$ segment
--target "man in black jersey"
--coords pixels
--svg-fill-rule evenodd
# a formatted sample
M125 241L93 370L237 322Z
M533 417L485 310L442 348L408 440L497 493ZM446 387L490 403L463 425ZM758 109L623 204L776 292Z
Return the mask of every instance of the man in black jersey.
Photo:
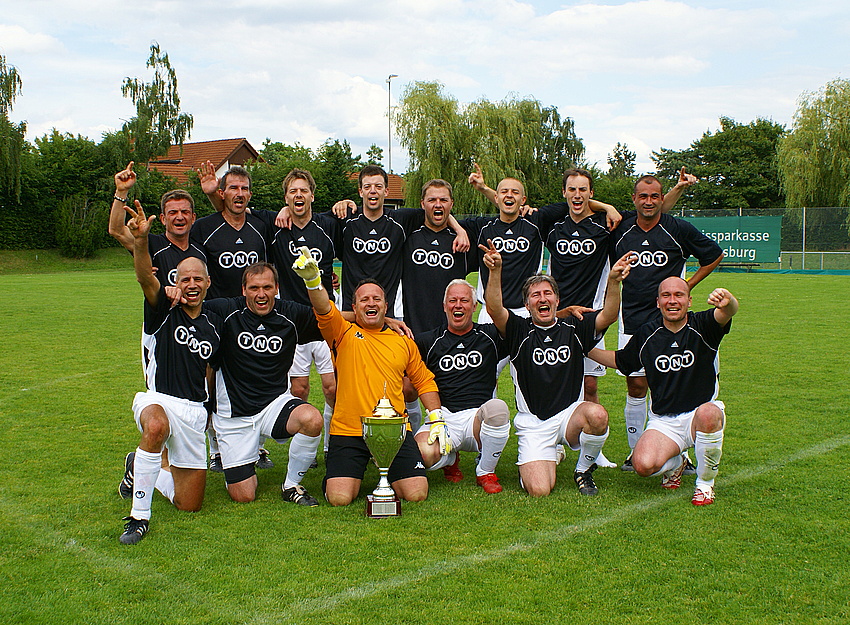
M714 289L707 299L714 309L694 313L688 311L692 303L689 284L676 275L662 281L658 288L656 301L662 319L644 323L623 348L617 351L593 349L590 356L608 367L615 368L626 374L643 369L651 392L651 405L647 427L636 444L632 457L633 469L641 476L662 475L662 488L673 489L679 488L685 465L682 453L693 445L697 461L696 487L692 500L693 505L708 505L714 502L715 496L713 486L722 453L723 431L725 423L725 405L718 400L717 355L720 342L729 331L732 318L738 310L738 300L724 288Z
M685 276L686 260L692 255L698 260L700 267L687 281L691 289L712 272L724 255L719 245L687 222L663 213L665 198L660 180L652 176L643 176L635 183L633 197L635 211L624 213L624 219L612 234L614 258L631 251L635 254L630 280L623 285L620 331L618 346L623 348L631 335L646 322L658 318L659 314L654 296L661 281L671 275ZM647 381L642 371L634 371L627 379L628 394L624 411L629 446L633 449L643 430L646 417ZM622 466L623 470L632 470L632 463L627 459Z
M206 256L200 248L189 241L189 232L195 220L194 201L189 193L181 189L176 189L164 193L161 198L159 219L165 228L165 234L148 234L149 251L158 280L165 286L174 286L176 279L176 267L184 258L193 257L206 261ZM119 172L114 176L116 189L110 212L108 231L132 255L134 248L134 237L125 223L126 216L125 207L129 200L129 194L136 181L136 175L133 169L134 162L130 162L125 170Z
M574 479L581 494L594 495L599 493L591 474L597 466L595 462L608 434L608 414L602 405L583 401L583 384L584 358L607 328L616 319L619 306L619 285L629 273L631 254L626 254L613 265L609 273L604 306L600 311L583 314L583 319L557 319L558 285L550 275L538 274L526 280L521 292L530 317L524 320L503 305L501 289L502 258L492 241L488 241L483 259L491 275L485 294L488 312L508 347L516 391L517 415L513 421L518 434L520 477L524 488L532 496L547 496L556 484L557 444L567 444L579 453Z
M196 258L186 258L177 266L177 286L182 293L182 304L172 307L163 285L153 273L147 238L154 215L147 219L138 200L134 209L126 207L131 217L127 227L134 238L134 268L145 297L143 347L147 392L136 394L133 409L137 425L142 434L138 448L125 459L125 475L118 489L124 499L132 498L133 505L120 540L123 544L136 544L148 531L153 491L156 487L181 510L197 511L202 506L206 476L206 448L204 438L207 417L203 402L207 399L206 376L207 363L218 350L221 319L203 308L203 301L211 282L203 262ZM162 469L164 448L168 450L169 471Z
M476 469L476 482L488 493L497 493L503 490L494 471L509 435L510 419L508 406L503 400L495 398L498 362L508 354L494 324L475 324L472 319L476 304L475 288L464 279L454 279L447 286L443 300L444 320L436 329L416 335L415 339L424 363L434 374L442 402L442 412L454 451L442 456L438 442L428 443L429 429L427 425L422 426L415 437L426 466L430 470L443 468L447 480L457 482L464 478L458 467L459 451L471 451L480 454Z
M228 492L234 501L249 502L255 500L257 484L255 467L258 457L258 444L262 435L281 442L291 437L287 475L281 489L284 500L307 506L315 506L319 504L299 483L315 458L322 426L322 416L313 406L288 392L288 376L296 346L322 339L311 307L276 298L279 284L277 271L271 263L261 262L248 266L243 275L243 297L208 300L204 308L219 314L224 319L220 351L213 364L217 370L216 377L217 409L213 416Z

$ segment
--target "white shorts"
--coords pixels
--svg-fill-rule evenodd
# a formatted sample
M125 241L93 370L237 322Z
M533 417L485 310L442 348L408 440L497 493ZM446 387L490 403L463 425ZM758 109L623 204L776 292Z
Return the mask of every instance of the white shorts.
M472 408L453 413L444 407L441 409L452 444L453 449L460 451L471 451L476 452L480 451L478 444L474 436L473 429L476 415L481 408ZM423 423L420 427L417 433L429 431L429 426Z
M618 349L623 349L630 340L632 335L624 333L622 318L618 325ZM645 371L642 367L641 369L628 375L628 377L645 377ZM624 377L626 376L618 370L618 374Z
M682 452L694 446L694 440L691 431L696 409L688 412L675 415L670 415L660 416L648 411L648 421L645 430L654 430L658 431L677 444L681 453ZM706 403L712 403L719 408L723 414L724 425L725 427L725 405L722 401L714 400Z
M261 436L270 437L280 414L288 402L295 400L301 405L305 402L287 392L280 395L263 409L260 413L247 417L222 417L213 413L213 423L216 431L223 468L228 469L254 463L259 459L258 450Z
M158 405L164 410L169 422L169 435L165 443L168 453L169 464L175 467L190 469L207 469L206 439L205 434L207 419L207 412L203 404L157 392L147 391L137 393L134 398L132 408L137 426L141 432L140 416L143 410L152 405Z
M294 356L293 363L289 372L289 377L305 377L309 376L311 364L315 361L317 372L321 375L334 372L333 362L328 344L323 340L297 345Z
M541 420L534 415L526 412L518 412L514 420L518 441L518 458L517 465L522 465L529 462L543 460L557 462L556 446L560 444L568 446L574 450L578 450L568 443L565 436L567 425L574 411L584 401L580 399L549 419Z
M584 375L587 376L601 377L606 375L607 368L600 364L590 358L584 357ZM605 349L604 337L593 347L603 350Z

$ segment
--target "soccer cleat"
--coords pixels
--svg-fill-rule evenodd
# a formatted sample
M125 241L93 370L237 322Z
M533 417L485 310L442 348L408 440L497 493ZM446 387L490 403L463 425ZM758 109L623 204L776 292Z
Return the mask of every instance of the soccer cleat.
M259 453L259 458L255 465L259 469L270 469L275 466L274 462L270 459L268 450L262 447L258 449Z
M556 446L556 465L558 465L564 460L566 456L564 447L561 443Z
M631 453L620 467L621 471L628 472L634 472L634 469L631 457Z
M456 453L456 458L453 464L443 467L444 476L446 480L455 483L460 482L463 478L463 474L459 468L459 453Z
M662 475L661 487L666 489L673 490L678 489L681 485L681 478L686 467L685 457L683 457L680 466Z
M490 473L482 475L476 477L477 484L488 494L494 494L502 491L502 487L499 482L498 478L495 473Z
M220 454L216 454L210 457L209 470L214 472L223 473L223 466Z
M691 503L696 506L703 506L713 504L715 499L714 489L711 487L706 487L709 489L704 491L701 487L697 487L692 498Z
M593 479L592 474L597 467L598 466L594 463L584 472L574 472L574 479L581 495L598 495L598 489Z
M318 463L316 459L314 459L309 468L310 469L314 469L318 468Z
M286 501L294 503L302 506L315 507L319 505L318 501L314 497L310 495L302 485L298 484L296 486L288 488L281 486L282 492L282 498Z
M617 468L618 465L607 458L601 450L596 458L596 463L599 468Z
M123 478L119 484L119 494L122 499L128 499L132 497L132 494L134 482L134 466L135 452L129 452L125 457L125 472Z
M682 453L685 463L685 467L682 475L696 475L696 468L695 466L689 457L687 451Z
M140 542L147 533L149 529L149 520L137 519L129 516L122 519L128 522L125 525L124 531L118 539L122 544L131 545Z

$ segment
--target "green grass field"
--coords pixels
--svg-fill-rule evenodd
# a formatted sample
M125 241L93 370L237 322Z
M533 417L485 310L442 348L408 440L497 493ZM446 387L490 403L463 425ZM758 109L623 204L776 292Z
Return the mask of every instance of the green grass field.
M461 459L467 478L457 485L444 482L441 471L430 475L431 494L427 502L406 505L400 519L364 519L362 498L350 507L302 509L280 501L279 486L285 473L286 447L272 446L275 469L260 472L259 501L243 506L228 501L221 474L209 474L204 509L194 514L178 512L156 494L150 535L134 548L117 543L129 505L116 494L125 455L139 440L130 409L132 396L144 386L139 363L140 291L128 269L0 275L0 621L9 623L184 624L220 623L449 624L482 623L673 623L844 624L850 621L850 535L847 457L850 446L850 393L846 299L849 277L727 274L711 276L694 293L700 309L711 286L725 286L738 296L742 307L722 348L721 397L729 416L715 506L691 507L693 476L677 492L662 491L657 477L644 479L612 469L597 470L598 498L580 497L571 480L574 453L559 468L559 485L550 497L533 501L518 487L515 437L510 441L498 470L505 492L490 497L474 485L473 455ZM600 383L600 396L611 415L611 435L604 451L618 463L628 453L622 417L625 382L611 371ZM320 493L322 460L304 481L310 492ZM364 485L372 490L377 474L371 469ZM500 395L513 396L503 377Z

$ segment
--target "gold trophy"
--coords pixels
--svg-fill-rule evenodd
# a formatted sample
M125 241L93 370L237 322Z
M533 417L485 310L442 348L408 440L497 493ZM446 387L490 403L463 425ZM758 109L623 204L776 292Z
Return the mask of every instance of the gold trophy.
M401 502L391 487L388 478L388 470L406 437L408 417L397 413L386 395L386 384L384 394L374 409L372 415L361 417L364 439L380 474L378 485L371 495L367 495L366 515L371 518L383 518L401 515Z

